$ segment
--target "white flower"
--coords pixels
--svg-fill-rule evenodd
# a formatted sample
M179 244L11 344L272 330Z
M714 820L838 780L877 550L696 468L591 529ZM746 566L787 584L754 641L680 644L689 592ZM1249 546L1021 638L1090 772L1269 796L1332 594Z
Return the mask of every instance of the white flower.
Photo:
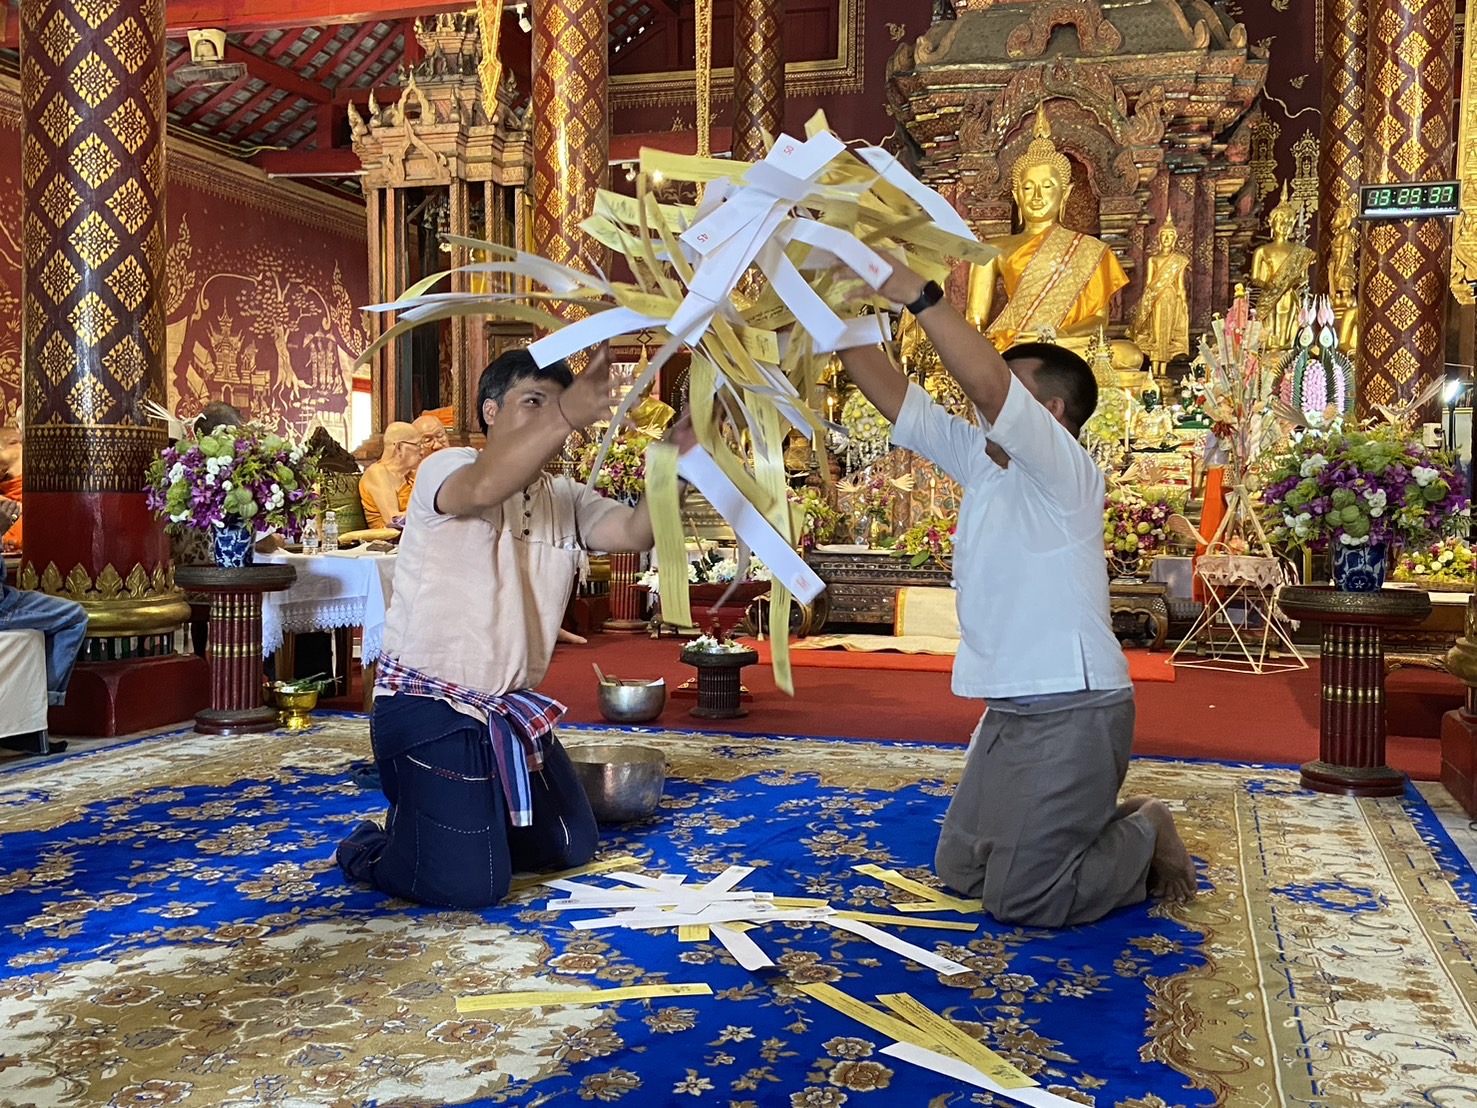
M179 480L185 475L185 465L181 462L176 462L170 469L167 480L171 484Z
M1368 541L1368 536L1355 538L1346 533L1339 536L1339 540L1343 545L1352 547L1366 544Z
M1439 470L1430 467L1416 466L1412 468L1412 475L1418 486L1425 487L1439 476Z
M688 562L688 579L689 583L698 583L699 581L697 566L692 562Z
M232 482L228 480L221 482L221 488L225 491L229 491L232 487Z
M1289 513L1284 513L1284 524L1288 531L1292 533L1297 539L1306 539L1312 536L1312 517L1310 513L1304 512L1295 516Z
M203 480L207 486L214 486L216 483L216 477L214 472L207 472Z
M1327 466L1327 459L1320 453L1316 453L1305 460L1300 468L1300 477L1311 477Z
M1366 491L1364 495L1369 505L1370 515L1377 518L1382 515L1387 504L1387 493L1382 489L1375 489L1370 491Z

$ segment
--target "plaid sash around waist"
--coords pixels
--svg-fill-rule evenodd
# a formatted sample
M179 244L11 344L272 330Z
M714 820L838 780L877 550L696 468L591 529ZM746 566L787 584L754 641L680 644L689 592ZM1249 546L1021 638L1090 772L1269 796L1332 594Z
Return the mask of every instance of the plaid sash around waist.
M396 693L444 699L455 704L475 709L487 718L488 732L511 821L514 826L524 827L532 825L532 801L530 773L543 769L546 740L567 709L560 702L530 691L515 691L500 695L489 694L446 682L399 663L387 654L378 659L374 688ZM494 726L492 720L493 715L504 717L516 741L510 741L502 729Z

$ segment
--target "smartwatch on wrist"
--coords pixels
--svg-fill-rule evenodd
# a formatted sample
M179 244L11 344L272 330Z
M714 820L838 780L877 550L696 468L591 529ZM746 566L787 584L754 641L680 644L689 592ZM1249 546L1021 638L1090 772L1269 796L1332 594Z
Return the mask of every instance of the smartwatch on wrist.
M905 310L916 317L924 311L940 302L944 296L944 289L936 282L931 280L926 283L917 299L910 303L905 305Z

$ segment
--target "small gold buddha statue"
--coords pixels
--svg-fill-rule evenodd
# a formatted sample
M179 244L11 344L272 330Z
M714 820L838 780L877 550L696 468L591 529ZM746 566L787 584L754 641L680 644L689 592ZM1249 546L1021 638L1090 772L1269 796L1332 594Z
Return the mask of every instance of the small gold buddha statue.
M1315 256L1311 249L1290 240L1298 217L1296 211L1287 198L1287 189L1284 183L1281 200L1267 218L1272 240L1256 248L1252 257L1251 284L1261 290L1256 307L1262 325L1263 345L1269 351L1280 352L1292 349L1297 338L1299 310L1309 278L1309 271Z
M1190 262L1189 256L1177 250L1178 232L1170 213L1160 228L1157 249L1147 259L1145 286L1127 334L1145 354L1162 396L1169 396L1168 363L1177 356L1189 354L1189 315L1186 288L1186 275Z
M1096 335L1107 325L1111 298L1129 282L1108 244L1092 236L1067 229L1060 220L1072 187L1071 161L1054 146L1043 104L1037 111L1033 141L1012 167L1013 198L1024 227L1022 232L988 241L1002 252L992 263L971 269L967 298L967 317L1002 350L1018 342L1046 339L1085 356ZM1114 366L1120 370L1137 370L1143 359L1134 344L1117 340L1112 347ZM993 315L996 277L1002 280L1008 301L998 315Z
M1352 195L1337 210L1332 221L1332 235L1329 257L1329 294L1335 317L1339 350L1351 358L1354 358L1358 346L1359 328L1357 295L1358 279L1358 237L1355 225L1355 207Z

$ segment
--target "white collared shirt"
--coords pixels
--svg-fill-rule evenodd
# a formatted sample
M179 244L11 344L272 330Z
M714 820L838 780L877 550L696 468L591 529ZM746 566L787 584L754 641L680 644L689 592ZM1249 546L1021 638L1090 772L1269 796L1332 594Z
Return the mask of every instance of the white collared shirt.
M1088 453L1014 375L995 425L978 427L948 413L911 382L892 435L893 444L914 451L946 471L963 489L953 560L961 643L953 668L952 689L957 696L975 698L1003 698L1131 687L1126 659L1111 627L1103 546L1104 477ZM1002 468L986 455L987 436L1011 456L1009 467Z

